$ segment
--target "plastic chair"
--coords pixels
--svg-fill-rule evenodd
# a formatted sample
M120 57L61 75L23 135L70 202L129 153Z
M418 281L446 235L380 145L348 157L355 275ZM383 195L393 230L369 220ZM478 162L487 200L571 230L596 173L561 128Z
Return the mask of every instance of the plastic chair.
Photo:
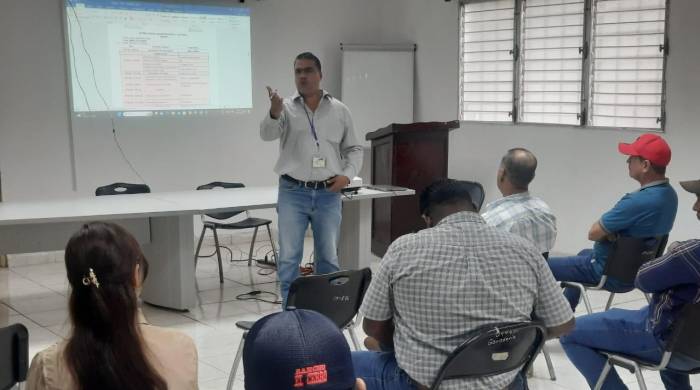
M200 254L202 243L207 230L210 229L213 233L215 244L215 249L218 260L220 283L223 283L223 274L220 247L217 230L220 229L233 230L254 229L253 236L250 246L248 261L248 266L252 265L254 246L256 241L258 230L262 225L266 227L268 235L272 248L272 254L274 262L276 263L277 257L275 245L272 236L270 227L272 220L251 217L247 210L240 211L210 214L204 215L209 218L203 218L203 227L200 235L195 254L195 267ZM197 187L197 190L203 190L241 188L245 187L243 183L223 182L217 181L202 185ZM247 217L242 220L234 222L229 222L225 221L245 212Z
M16 324L0 328L0 389L10 389L17 384L21 390L21 382L25 381L27 377L29 361L28 352L28 332L26 327L21 324Z
M149 186L145 184L137 184L117 182L112 184L99 187L95 190L95 195L97 196L114 195L133 194L150 193L151 191Z
M593 284L564 281L560 283L562 287L567 287L576 288L580 290L586 309L589 314L593 312L589 298L587 294L587 290L604 290L610 292L610 294L604 310L608 310L612 304L614 297L616 293L608 290L604 287L609 277L632 286L640 267L645 263L662 255L668 239L668 235L658 237L647 238L619 237L613 244L608 257L601 280L597 284Z
M443 381L455 379L472 378L495 375L519 369L524 375L528 370L530 365L542 347L546 338L546 329L540 322L518 322L483 326L473 331L467 339L449 355L439 370L430 388L436 390L440 387Z
M597 350L607 356L607 360L595 386L595 390L600 390L613 365L624 367L635 374L639 386L641 390L647 389L642 373L642 369L653 370L658 371L665 370L674 353L679 353L696 360L700 361L700 303L686 305L683 309L664 348L664 352L659 363L646 361L637 357L600 350ZM690 375L700 373L700 367L687 371L674 370L674 371Z
M328 317L341 329L349 332L355 350L360 350L360 345L354 329L356 324L354 320L357 315L365 293L371 281L371 271L368 267L360 270L341 271L323 275L315 275L297 278L290 287L287 303L287 307L294 307L298 309L314 310ZM227 390L231 389L241 358L247 332L253 327L254 321L238 321L235 326L244 331L233 363L228 382Z

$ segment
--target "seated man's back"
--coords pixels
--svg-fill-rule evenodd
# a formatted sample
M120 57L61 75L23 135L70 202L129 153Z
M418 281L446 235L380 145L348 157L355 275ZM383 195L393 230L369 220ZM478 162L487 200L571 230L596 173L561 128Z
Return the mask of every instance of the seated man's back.
M361 311L367 320L384 321L394 319L393 345L398 366L416 382L429 387L441 365L450 353L465 340L469 333L480 326L505 322L530 321L532 312L550 328L564 324L572 319L572 314L542 255L528 242L522 238L490 226L475 212L463 211L444 217L435 227L401 237L394 242L383 259L364 300ZM517 375L515 371L490 377L446 381L441 389L498 389L507 387Z
M506 153L501 160L497 175L497 186L503 197L488 204L481 212L483 218L490 225L520 236L531 242L542 254L547 253L554 247L557 235L556 218L550 208L543 200L532 195L529 191L529 185L534 178L537 165L537 159L529 150L522 148L513 148Z

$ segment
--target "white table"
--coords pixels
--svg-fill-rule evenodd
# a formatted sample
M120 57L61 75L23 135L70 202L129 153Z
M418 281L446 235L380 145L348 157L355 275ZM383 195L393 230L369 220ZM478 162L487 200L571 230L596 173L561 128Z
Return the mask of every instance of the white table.
M150 271L142 295L145 302L160 306L180 310L185 310L196 305L193 216L200 214L270 208L276 207L278 187L245 187L247 188L203 191L188 190L184 191L24 202L0 202L0 253L7 254L36 252L63 249L69 238L84 222L98 220L117 222L129 230L141 244L150 264ZM368 233L359 224L370 214L369 199L390 196L413 195L414 191L385 192L363 189L359 193L345 198L339 253L342 268L358 268L365 265L361 258L361 247L368 245Z

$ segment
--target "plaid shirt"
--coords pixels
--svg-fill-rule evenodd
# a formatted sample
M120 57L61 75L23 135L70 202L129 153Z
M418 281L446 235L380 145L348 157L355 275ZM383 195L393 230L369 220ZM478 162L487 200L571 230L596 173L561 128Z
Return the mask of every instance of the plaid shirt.
M394 345L397 362L402 369L415 380L425 385L430 385L447 356L466 339L468 333L480 326L502 322L530 321L532 312L549 327L560 325L570 320L573 315L542 255L523 239L490 226L476 213L462 212L447 216L435 227L401 237L392 243L382 260L367 292L360 310L366 318L377 321L393 320L395 326ZM512 382L518 371L488 377L446 381L440 389L503 389Z
M532 242L541 253L549 252L553 247L556 240L557 231L556 226L556 219L548 205L542 200L529 194L529 192L525 192L504 197L488 204L482 212L482 216L488 224L520 236Z
M686 304L700 302L700 240L690 240L680 243L671 249L664 255L643 265L638 272L635 282L636 287L647 293L653 293L653 297L648 308L649 314L648 326L658 340L664 345L673 328L674 324Z

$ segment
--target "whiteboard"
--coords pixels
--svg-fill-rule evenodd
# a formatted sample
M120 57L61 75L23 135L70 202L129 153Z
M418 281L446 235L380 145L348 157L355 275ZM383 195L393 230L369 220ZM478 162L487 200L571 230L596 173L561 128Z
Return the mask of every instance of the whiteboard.
M369 146L369 142L364 140L366 134L393 123L413 123L414 82L414 62L415 44L385 45L355 45L341 44L342 56L342 66L341 99L351 111L356 134L364 146Z

